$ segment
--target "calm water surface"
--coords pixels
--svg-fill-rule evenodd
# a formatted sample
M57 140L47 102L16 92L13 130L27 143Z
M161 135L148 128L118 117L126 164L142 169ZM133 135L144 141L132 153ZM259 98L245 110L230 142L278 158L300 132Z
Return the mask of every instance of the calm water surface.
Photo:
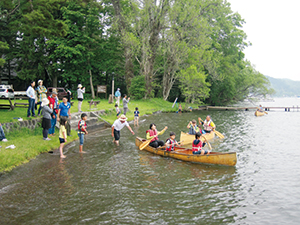
M121 133L121 144L117 148L112 142L109 130L87 134L84 148L89 153L82 155L78 154L78 141L65 149L67 158L61 161L58 155L42 154L27 164L23 165L0 177L0 224L300 224L300 138L300 111L286 112L278 110L269 112L268 116L254 117L254 111L202 111L180 114L159 114L141 118L143 121L135 131L138 136L144 136L151 122L155 122L159 130L166 125L170 128L161 137L164 141L171 130L178 134L183 131L190 120L199 117L204 118L209 112L217 126L217 130L225 134L225 139L221 140L217 138L211 142L214 151L225 152L237 151L238 161L235 167L204 165L194 164L157 156L147 152L138 150L135 144L135 138L125 127ZM300 106L300 98L278 99L274 102L262 103L267 106Z

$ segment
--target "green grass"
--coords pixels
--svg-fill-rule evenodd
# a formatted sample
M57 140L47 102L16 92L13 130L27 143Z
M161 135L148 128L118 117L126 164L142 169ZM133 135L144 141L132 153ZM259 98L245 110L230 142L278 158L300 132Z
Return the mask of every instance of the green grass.
M28 162L29 160L34 158L41 153L56 149L59 147L58 130L56 130L54 137L49 137L52 139L49 141L44 141L42 138L42 128L37 128L33 130L26 128L21 128L23 129L13 131L5 135L9 142L0 142L1 147L0 150L0 172L12 170L15 167L24 163ZM72 130L72 136L67 139L68 143L77 139L78 137L76 131ZM10 145L14 145L17 147L14 149L7 149L5 148Z

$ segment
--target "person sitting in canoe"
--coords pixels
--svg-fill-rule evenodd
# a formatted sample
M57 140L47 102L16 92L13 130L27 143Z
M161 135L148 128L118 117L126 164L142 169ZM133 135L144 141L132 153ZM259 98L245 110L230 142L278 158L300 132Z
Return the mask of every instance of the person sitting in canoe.
M262 104L261 106L260 104L257 110L257 111L262 112L263 112Z
M169 151L174 151L175 145L179 147L181 146L175 139L175 134L174 132L170 132L170 138L167 139L165 145L166 145L166 149L164 150Z
M202 134L199 132L198 131L195 135L195 139L192 144L192 148L193 154L200 154L202 155L211 153L209 152L211 151L202 150L202 147L204 147L206 143L206 139L204 142L204 144L200 139L200 138Z
M210 116L211 115L207 115L206 119L204 120L206 121L202 121L202 124L204 128L204 131L207 133L209 133L216 128L216 127ZM197 118L199 119L200 122L201 120L201 118Z
M189 130L188 134L194 135L198 132L201 132L201 128L200 130L199 126L197 126L196 120L191 120L193 121L190 121L188 125L187 126L187 127Z
M157 136L158 136L158 132L156 128L156 125L153 123L150 124L150 129L146 131L146 138L147 140L152 139L150 143L148 144L152 147L156 148L160 146L164 146L165 145L164 141L159 140ZM162 131L160 134L163 134L168 127L166 126Z

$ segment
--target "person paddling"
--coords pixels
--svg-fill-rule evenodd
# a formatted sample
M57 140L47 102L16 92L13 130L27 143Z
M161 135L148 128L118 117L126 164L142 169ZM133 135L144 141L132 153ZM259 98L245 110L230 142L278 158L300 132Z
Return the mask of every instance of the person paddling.
M189 127L189 131L188 134L194 135L198 132L200 132L200 130L198 126L197 125L196 120L192 120L192 122L191 120L187 126L188 129Z
M133 135L135 134L131 128L126 120L127 120L127 117L124 115L122 115L118 118L120 119L115 120L115 121L112 126L111 129L112 133L111 134L114 139L113 142L117 143L115 144L118 145L119 145L120 134L120 130L125 126L127 126L127 127Z
M204 144L200 139L202 134L199 132L198 131L195 135L195 139L192 144L192 148L193 154L200 154L202 155L211 153L209 152L211 151L202 150L202 147L204 147L206 143L206 139L204 142Z
M204 131L207 133L209 133L216 128L216 127L210 116L211 115L207 115L206 119L204 119L206 120L202 122L203 128L204 126ZM201 119L202 118L199 118L199 122Z
M158 132L156 128L156 125L153 123L151 123L149 129L150 127L150 129L146 131L146 138L147 140L151 139L151 141L149 145L152 147L156 148L160 146L164 146L164 141L159 140L157 136L158 136ZM160 134L160 135L163 134L168 127L166 125L165 127Z
M174 151L175 147L175 145L179 147L181 146L175 139L175 134L174 132L170 132L170 138L167 139L165 145L166 145L166 149L164 150L169 151Z

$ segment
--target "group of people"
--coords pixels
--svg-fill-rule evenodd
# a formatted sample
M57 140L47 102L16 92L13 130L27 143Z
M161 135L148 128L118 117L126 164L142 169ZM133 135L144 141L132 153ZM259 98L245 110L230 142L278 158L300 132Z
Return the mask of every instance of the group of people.
M202 147L204 147L206 143L206 139L203 143L200 138L201 138L202 134L209 133L214 130L216 126L215 125L210 116L208 114L205 121L202 121L200 117L198 118L199 124L198 126L195 120L190 121L187 127L189 130L189 134L194 135L195 135L195 139L192 143L192 148L193 154L202 154L200 155L208 154L211 152L207 150L202 150ZM158 139L158 135L162 134L166 131L168 127L165 127L159 134L154 123L151 123L149 128L150 129L146 131L146 138L147 140L151 140L149 144L151 147L156 148L162 148L164 147L166 151L174 151L175 146L182 146L175 139L176 136L174 132L170 132L170 136L166 141L166 142L163 141ZM203 129L201 129L201 126L203 126Z

